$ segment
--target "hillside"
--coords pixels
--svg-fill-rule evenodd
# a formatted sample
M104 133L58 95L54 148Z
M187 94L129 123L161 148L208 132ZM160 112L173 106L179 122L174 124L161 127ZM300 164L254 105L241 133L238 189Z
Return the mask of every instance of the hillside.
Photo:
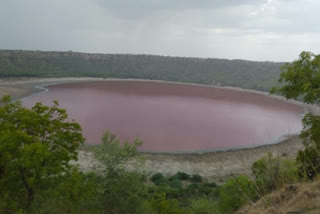
M252 205L248 205L235 212L235 214L254 214L258 213L263 214L281 214L285 213L296 214L318 214L320 209L320 179L312 183L301 183L293 185L288 185L282 189L265 196L261 199Z
M93 54L70 52L56 52L0 50L0 78L15 77L93 77L116 78L128 78L143 79L162 80L203 84L231 86L266 91L276 84L280 73L280 67L285 63L263 62L259 62L240 60L212 59L177 57L172 57L148 55L114 54Z

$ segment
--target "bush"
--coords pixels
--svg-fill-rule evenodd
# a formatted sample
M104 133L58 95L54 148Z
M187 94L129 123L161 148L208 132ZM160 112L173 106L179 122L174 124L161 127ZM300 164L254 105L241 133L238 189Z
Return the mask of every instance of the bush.
M165 179L165 178L162 173L157 173L153 175L150 179L153 183L157 182L157 181Z
M289 159L283 159L279 157L272 157L272 153L268 153L268 155L253 163L251 168L253 176L254 175L256 183L261 193L264 194L268 193L274 190L282 187L286 184L295 183L298 179L298 171L296 165L295 167L295 162Z
M168 178L168 180L169 182L175 180L180 180L179 176L176 174L173 175Z
M182 172L177 172L177 173L169 177L168 180L171 181L177 179L181 181L184 180L188 180L190 179L190 175L186 173Z
M193 194L199 190L200 186L200 184L198 183L191 183L186 189L186 191L192 194Z
M298 167L298 173L301 178L306 178L312 180L313 180L316 175L320 172L320 155L317 149L312 148L308 147L309 148L304 148L306 149L302 151L298 151L298 153L296 159Z
M299 170L299 175L304 178L313 179L320 171L320 116L313 115L308 112L303 119L303 123L304 129L299 136L303 139L303 144L305 145L305 149L303 151L299 151L296 159Z
M175 179L174 179L170 181L169 182L170 187L178 189L182 189L182 185L181 181L177 178Z
M156 195L151 199L150 204L152 209L155 213L164 214L181 214L185 213L183 209L179 206L179 201L176 199L168 199L166 193L160 193Z
M182 172L177 172L176 174L180 180L189 180L190 179L190 175L186 173Z
M216 214L220 213L218 209L218 205L217 202L210 200L206 198L202 198L198 199L195 199L191 201L191 208L194 214Z
M208 195L214 191L216 189L217 185L214 183L204 183L200 185L199 184L199 188L198 190L201 195Z
M241 175L237 177L238 178L228 180L220 189L219 192L219 206L222 213L228 213L233 212L248 202L248 200L254 200L258 197L257 196L255 192L255 187L253 182L247 177L243 175Z
M191 182L198 182L198 183L202 182L202 176L201 176L198 174L193 174L190 179Z
M154 182L155 185L160 186L165 186L169 184L169 183L167 179L163 177L164 178L159 179Z
M219 186L214 182L212 182L210 183L207 182L203 184L204 187L213 188L215 188Z

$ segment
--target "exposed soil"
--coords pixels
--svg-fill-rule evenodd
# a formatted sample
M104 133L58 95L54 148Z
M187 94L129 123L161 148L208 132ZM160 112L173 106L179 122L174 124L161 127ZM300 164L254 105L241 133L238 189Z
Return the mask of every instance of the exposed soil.
M265 196L253 204L249 204L234 213L237 214L257 214L255 213L264 214L320 214L320 181L317 180L311 183L301 183L292 185L288 185L278 191L273 192L270 194Z
M302 148L302 143L298 136L291 136L289 139L277 144L269 145L248 149L244 149L221 152L214 152L203 154L146 154L147 160L145 170L151 174L155 172L161 172L165 174L173 174L180 170L190 174L197 173L211 180L219 183L232 176L238 174L250 174L250 167L252 163L269 152L269 151L281 156L283 155L291 157L294 157L297 151ZM33 87L52 83L86 81L103 81L103 79L97 78L47 78L43 79L35 78L20 78L18 79L4 79L0 80L0 96L7 94L11 95L16 100L41 91L40 89L36 89ZM99 164L94 160L91 153L83 149L79 154L79 159L78 163L83 171L90 171L99 168ZM307 105L306 108L313 113L319 113L318 107Z

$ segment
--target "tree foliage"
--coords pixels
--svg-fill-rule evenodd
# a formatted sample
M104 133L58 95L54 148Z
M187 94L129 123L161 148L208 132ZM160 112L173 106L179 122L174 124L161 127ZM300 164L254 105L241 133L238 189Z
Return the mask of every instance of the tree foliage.
M273 88L271 92L273 93L277 92L283 95L288 99L290 98L297 99L300 95L306 103L315 103L320 101L320 55L316 55L310 52L302 52L299 57L299 59L292 62L286 64L281 68L281 72L279 82L283 84L282 86L277 88Z
M191 201L191 208L194 213L195 214L219 214L221 213L218 208L219 208L217 202L218 201L213 201L207 198L203 197L204 198L195 199Z
M210 59L179 57L173 57L146 55L116 54L92 54L69 52L52 52L30 51L12 51L0 50L0 77L90 77L148 79L172 81L213 85L219 85L234 86L243 88L267 91L275 84L280 72L280 67L284 63L262 62L257 62L241 60L214 59Z
M316 116L311 114L312 113L307 113L303 119L303 130L299 136L303 139L303 143L305 147L304 151L299 151L297 157L297 161L299 168L299 173L301 177L312 179L316 176L316 174L320 172L320 116Z
M33 213L42 213L59 214L63 213L74 214L80 214L78 213L89 214L102 213L102 207L98 202L99 200L98 185L100 181L94 173L90 173L86 174L79 172L77 168L74 168L62 175L57 177L53 180L52 179L44 184L42 186L39 194L35 197L35 201L33 205Z
M120 143L119 139L113 134L108 131L106 131L102 138L102 144L95 152L95 156L105 169L102 183L101 184L100 190L102 194L102 202L104 205L104 213L116 214L129 213L146 213L146 202L142 196L147 192L142 178L144 177L139 172L139 168L141 168L144 162L143 156L137 151L137 147L142 145L142 141L136 139L131 145L128 141Z
M135 169L139 169L144 163L144 159L142 155L136 149L144 143L138 139L135 139L131 145L128 141L121 143L117 136L113 134L106 130L102 138L102 144L95 152L95 156L98 161L102 163L105 168L105 174L110 177L118 174L124 171L129 165Z
M229 213L234 211L250 201L255 199L257 196L255 189L254 183L247 177L243 175L241 175L236 178L228 180L220 189L219 199L219 203L220 211L223 213Z
M151 199L150 203L153 210L158 214L180 214L187 213L186 211L179 206L179 201L176 199L168 199L166 195L166 193L158 193L160 194L157 194Z
M23 107L19 101L15 102L11 102L10 97L6 96L1 99L0 118L0 199L0 209L22 209L29 210L37 193L39 186L45 181L67 172L70 168L69 162L72 160L77 160L77 148L84 142L84 138L82 137L80 125L73 121L68 121L66 111L59 108L58 102L55 101L52 107L45 106L40 103L38 103L30 109Z
M277 92L283 95L287 98L292 98L296 99L300 97L302 98L304 102L310 104L319 103L320 99L320 55L316 55L311 52L302 52L299 57L299 59L294 61L283 66L279 81L283 85L280 87L274 88L270 91L273 93ZM316 174L320 172L320 116L307 113L302 121L304 130L300 134L306 149L298 152L297 161L299 167L300 175L306 177L313 178Z

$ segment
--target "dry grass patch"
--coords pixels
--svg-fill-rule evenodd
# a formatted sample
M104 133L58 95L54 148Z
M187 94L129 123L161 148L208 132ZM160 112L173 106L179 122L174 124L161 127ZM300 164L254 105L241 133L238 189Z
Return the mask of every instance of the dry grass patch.
M304 183L300 184L288 185L280 190L265 196L258 201L252 205L248 205L235 213L238 214L255 214L259 213L264 214L320 214L320 176L315 182L311 183Z

